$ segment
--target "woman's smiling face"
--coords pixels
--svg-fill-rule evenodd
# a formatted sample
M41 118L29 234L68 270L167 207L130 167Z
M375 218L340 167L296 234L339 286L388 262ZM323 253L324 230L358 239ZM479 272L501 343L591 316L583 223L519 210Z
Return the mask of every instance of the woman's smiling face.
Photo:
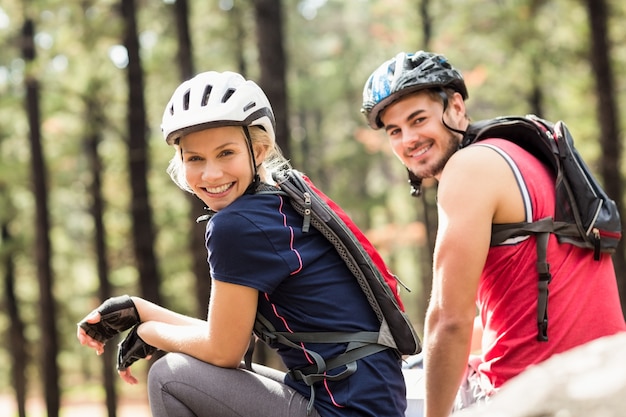
M251 183L253 179L253 172L250 154L242 128L231 126L206 129L188 134L181 138L179 144L186 181L196 195L209 207L213 210L218 211L226 207L242 195Z

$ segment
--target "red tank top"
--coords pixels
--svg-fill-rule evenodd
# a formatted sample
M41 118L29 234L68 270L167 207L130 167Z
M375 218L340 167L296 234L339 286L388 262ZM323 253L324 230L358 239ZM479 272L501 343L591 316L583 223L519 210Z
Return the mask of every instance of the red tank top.
M551 234L547 254L552 280L549 285L548 316L548 342L537 342L537 317L538 277L535 264L537 257L534 237L525 237L490 249L479 285L477 303L484 331L482 342L482 362L478 367L478 372L496 389L531 365L541 362L551 356L600 337L626 330L626 326L621 310L613 264L610 255L603 254L600 261L595 261L591 251L568 244L559 244L555 236ZM554 180L548 169L533 156L511 142L500 139L491 139L479 142L499 152L509 164L515 175L524 200L527 222L553 215L555 203Z

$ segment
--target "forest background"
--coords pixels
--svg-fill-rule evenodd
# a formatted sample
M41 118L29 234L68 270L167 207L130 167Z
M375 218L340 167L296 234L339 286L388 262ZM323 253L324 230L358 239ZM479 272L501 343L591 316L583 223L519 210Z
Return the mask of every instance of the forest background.
M91 399L106 405L106 414L113 417L122 398L145 397L144 386L123 389L114 372L114 348L99 359L75 340L76 322L108 296L126 293L139 295L186 314L204 317L210 289L201 227L193 220L204 211L199 201L176 188L164 171L173 151L162 140L159 125L164 106L178 83L204 70L235 70L258 82L267 93L276 112L278 141L293 163L347 210L379 249L395 273L413 290L402 295L420 335L430 286L432 248L436 227L435 184L428 183L423 199L410 198L405 171L390 152L383 133L369 130L360 111L362 87L368 75L381 63L401 51L431 50L442 53L464 74L469 90L468 111L474 120L509 114L534 113L551 120L565 119L583 156L621 208L624 201L622 152L626 54L626 3L615 0L176 0L4 0L0 6L0 298L0 393L13 398L15 415L27 415L27 398L41 398L48 416L56 417L72 399ZM626 270L623 245L614 257L624 303ZM271 354L259 348L258 359L272 363Z

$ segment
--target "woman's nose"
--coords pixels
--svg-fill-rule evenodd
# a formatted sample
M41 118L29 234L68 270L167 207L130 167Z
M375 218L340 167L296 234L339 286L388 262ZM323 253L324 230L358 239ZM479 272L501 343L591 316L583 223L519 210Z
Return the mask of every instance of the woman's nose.
M219 178L221 176L222 172L218 165L207 161L204 165L202 172L202 179L205 180L210 180L215 178Z

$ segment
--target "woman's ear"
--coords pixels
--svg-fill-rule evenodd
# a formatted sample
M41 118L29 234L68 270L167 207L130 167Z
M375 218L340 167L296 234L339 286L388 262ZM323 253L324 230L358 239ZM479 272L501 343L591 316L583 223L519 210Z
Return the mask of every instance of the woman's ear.
M267 154L267 149L265 146L259 145L260 146L255 146L255 160L257 164L258 165L262 164L264 161Z

